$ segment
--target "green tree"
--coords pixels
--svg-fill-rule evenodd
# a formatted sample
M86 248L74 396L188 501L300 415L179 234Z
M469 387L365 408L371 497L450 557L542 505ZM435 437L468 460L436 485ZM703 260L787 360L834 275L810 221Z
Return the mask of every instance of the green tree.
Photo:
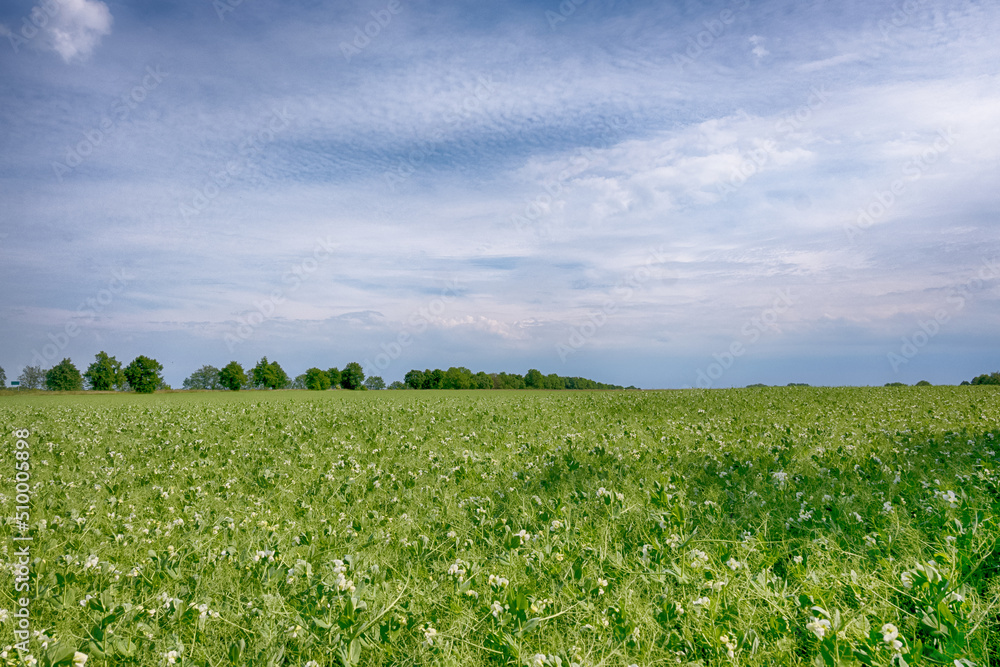
M387 388L389 390L405 390L412 389L408 385L398 380L391 383Z
M290 384L289 379L287 375L277 362L268 362L265 355L254 368L252 372L252 382L255 387L262 388L279 389L284 388Z
M334 367L327 370L326 372L329 378L331 388L335 388L341 384L341 372L335 367Z
M471 386L472 373L467 368L461 367L451 367L445 372L441 387L445 389L467 389Z
M425 376L423 372L416 369L414 369L407 372L404 377L405 384L412 389L424 389Z
M131 389L137 393L152 393L164 383L160 374L164 367L154 359L141 355L131 362L124 370L124 375Z
M341 373L341 385L344 389L357 390L362 387L365 377L362 367L358 362L351 362L345 367Z
M915 386L921 387L928 386L933 386L930 382L925 380L921 380L916 383Z
M221 390L223 386L220 381L220 370L213 366L209 365L205 365L195 371L187 378L183 382L182 388L186 390Z
M493 379L483 371L479 371L472 379L472 387L476 389L493 389Z
M545 389L558 390L566 389L566 383L564 378L553 373L544 377L542 385Z
M526 385L525 384L525 378L517 374L509 374L505 372L502 372L494 377L494 387L498 389L524 389Z
M242 388L247 385L248 380L242 365L235 361L231 361L222 369L217 374L219 386L232 391L238 391Z
M0 388L5 388L7 384L7 382L6 375L4 370L1 366L0 369Z
M46 377L46 373L41 366L26 366L18 378L21 388L34 389L42 389L45 385Z
M444 382L445 372L440 369L435 369L432 371L428 369L424 371L424 389L439 389L443 388Z
M79 391L83 389L83 380L79 371L69 358L64 358L61 362L49 370L46 374L46 386L49 390L58 391Z
M369 390L383 390L387 387L384 381L380 376L368 376L364 381L364 387Z
M1000 372L994 372L990 374L983 374L976 377L971 381L971 385L1000 385Z
M328 373L318 368L313 367L306 371L305 383L305 387L310 390L328 390L331 386L330 378Z
M121 388L125 382L121 364L114 356L109 356L102 350L95 357L95 361L91 364L83 375L87 382L89 389L97 391L108 391Z
M524 378L524 383L527 388L541 388L543 385L543 375L536 369L530 369Z

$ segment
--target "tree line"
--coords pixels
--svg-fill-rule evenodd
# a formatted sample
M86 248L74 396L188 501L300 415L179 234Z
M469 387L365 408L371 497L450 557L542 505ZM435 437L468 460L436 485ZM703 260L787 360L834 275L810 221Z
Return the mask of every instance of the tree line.
M246 372L237 361L232 361L221 369L208 365L203 366L183 381L183 388L189 390L227 390L236 391L248 389L300 389L323 390L338 388L350 390L376 390L385 388L385 382L378 376L365 377L361 364L354 362L348 363L342 371L334 367L324 371L315 366L292 380L277 362L269 362L265 356L253 368Z
M366 376L360 363L350 362L342 370L335 367L325 370L315 367L292 379L277 362L263 357L254 367L246 369L235 360L220 368L205 364L183 381L183 390L305 389L314 390L340 389L353 390L454 389L624 389L617 385L606 384L579 377L563 377L556 374L543 375L536 369L531 369L525 374L473 372L463 367L440 369L412 370L406 373L404 381L395 381L388 386L380 376ZM54 391L130 391L142 393L171 389L162 379L163 366L157 360L144 356L137 357L124 367L115 357L101 351L82 374L68 357L46 371L39 366L25 367L18 379L20 387L27 389L46 389ZM6 386L6 373L0 367L0 387Z
M474 374L468 369L463 367L452 367L445 371L440 369L421 371L417 369L410 370L405 374L403 383L393 383L404 385L397 388L420 389L546 389L554 390L573 389L624 389L620 386L602 383L579 377L563 377L556 374L543 375L536 369L530 369L525 375L509 374L505 372L488 374L482 371Z
M40 366L29 366L24 368L17 381L20 387L28 389L46 389L56 391L81 391L85 388L98 391L133 391L139 393L151 393L158 389L169 388L165 384L161 375L163 366L153 359L142 355L135 358L125 367L113 357L102 351L95 356L95 360L82 374L69 358L65 358L50 369L45 370ZM0 386L6 386L6 376L4 370L0 367Z

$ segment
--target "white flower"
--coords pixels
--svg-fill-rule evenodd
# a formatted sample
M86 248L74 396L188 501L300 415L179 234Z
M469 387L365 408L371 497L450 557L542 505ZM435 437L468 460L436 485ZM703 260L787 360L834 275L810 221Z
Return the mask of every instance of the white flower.
M816 618L814 617L806 626L807 630L813 632L820 641L825 637L826 632L831 628L831 624L829 620Z
M881 631L883 634L883 641L888 644L893 651L898 652L902 649L902 642L898 640L899 632L897 627L890 623L888 623L882 626Z
M495 618L499 619L499 615L504 612L504 606L498 601L493 601L491 605L492 613Z
M785 483L787 481L788 475L786 472L782 472L773 472L772 477L775 481L775 483L780 485Z
M319 663L317 661L311 660L307 662L306 662L304 666L305 667L320 667Z
M429 646L433 646L436 637L438 633L436 629L430 626L429 622L423 630L423 633L425 637L425 643Z
M74 653L72 661L73 667L83 667L86 663L89 657L88 655L78 651Z
M448 568L448 576L455 578L459 583L463 582L467 571L468 564L459 559Z
M906 571L901 574L901 581L904 587L909 589L913 587L912 575L909 571Z
M166 659L167 664L176 664L177 660L180 656L176 650L171 650L164 655L165 661Z
M0 608L0 623L6 623L9 617L9 613L8 610Z
M727 567L734 571L739 569L742 567L742 563L734 558L730 558L726 563Z
M797 564L802 564L804 559L803 560L803 556L799 555L796 555L793 559L793 561Z
M720 642L726 649L728 659L734 659L737 646L735 637L730 638L729 634L722 634L720 637Z
M692 601L692 606L699 609L706 606L710 604L711 600L707 597L700 597Z
M93 568L98 566L99 561L97 555L90 555L86 560L84 564L84 570L88 569Z
M691 559L690 567L703 567L707 566L709 559L708 555L701 550L693 549L689 555Z

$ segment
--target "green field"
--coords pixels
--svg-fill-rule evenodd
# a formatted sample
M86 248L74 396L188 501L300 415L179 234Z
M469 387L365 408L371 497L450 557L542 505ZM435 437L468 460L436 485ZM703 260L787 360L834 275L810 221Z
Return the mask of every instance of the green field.
M991 387L830 389L798 388L653 392L261 392L136 395L0 397L3 457L0 492L6 518L15 515L16 429L26 429L30 470L30 649L40 665L86 653L89 665L615 665L1000 665L1000 462L1000 392ZM2 525L1 646L15 644L15 552L21 527L10 517ZM19 664L8 647L6 664Z

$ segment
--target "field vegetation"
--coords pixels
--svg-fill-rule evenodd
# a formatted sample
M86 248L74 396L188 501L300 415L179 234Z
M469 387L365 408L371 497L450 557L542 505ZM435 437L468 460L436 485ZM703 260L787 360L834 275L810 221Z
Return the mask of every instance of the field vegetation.
M262 392L3 396L0 423L5 429L0 560L6 574L0 590L0 646L13 643L17 535L30 534L31 658L41 664L134 665L623 665L1000 665L1000 461L1000 392L993 386L825 389L800 387L650 392ZM23 525L13 516L16 429L29 430L32 511ZM24 664L9 646L0 663Z

